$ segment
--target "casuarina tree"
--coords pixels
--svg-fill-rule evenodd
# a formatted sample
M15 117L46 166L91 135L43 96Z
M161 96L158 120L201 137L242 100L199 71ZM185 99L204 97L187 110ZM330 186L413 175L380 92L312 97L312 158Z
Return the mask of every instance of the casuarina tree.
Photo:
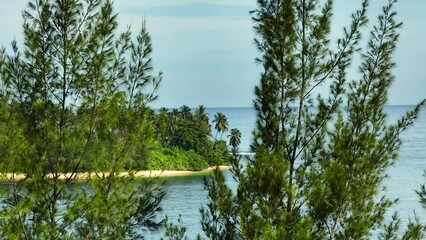
M395 19L397 15L394 10L395 0L389 0L375 21L368 36L365 47L361 48L360 41L368 26L367 10L370 1L364 0L353 14L351 24L343 30L343 36L335 41L330 38L333 1L305 0L257 0L257 9L251 12L256 36L255 43L260 53L258 61L263 67L259 82L255 89L254 105L257 117L251 149L256 155L243 167L235 159L233 163L233 176L239 186L232 198L222 176L217 171L207 184L209 192L209 204L202 210L203 228L208 236L229 236L233 239L353 239L399 239L394 227L399 223L397 217L390 219L384 217L395 200L386 198L381 191L388 167L396 161L401 143L400 134L413 123L425 101L421 101L414 109L408 112L394 124L388 122L384 107L388 100L388 91L394 80L392 72L395 64L392 58L399 38L398 31L402 24ZM424 226L417 222L410 222L403 239L422 239L424 235ZM354 74L348 75L355 58L360 57L360 63ZM317 94L326 90L327 94Z
M132 166L138 161L144 161L153 138L152 126L148 118L149 103L156 99L161 75L153 72L150 55L152 51L150 36L144 22L136 37L128 30L117 34L117 15L113 10L112 2L105 0L35 0L29 2L23 14L24 21L23 25L24 41L21 45L14 41L9 52L2 48L0 52L0 151L1 181L6 182L0 196L0 238L5 239L68 239L72 238L103 239L124 239L141 237L145 230L154 230L162 225L155 217L163 194L160 187L150 180L136 181L133 176ZM77 177L85 177L85 183L77 182ZM123 171L129 171L127 176L118 175Z

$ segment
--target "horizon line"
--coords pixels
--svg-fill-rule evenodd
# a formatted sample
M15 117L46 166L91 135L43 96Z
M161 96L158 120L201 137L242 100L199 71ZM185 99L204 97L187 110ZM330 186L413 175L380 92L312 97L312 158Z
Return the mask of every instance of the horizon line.
M199 106L203 106L207 109L226 109L245 108L254 108L254 106L213 106L215 107L208 106L201 104L195 107L184 104L177 107L168 107L162 106L150 107L153 109L159 109L164 107L168 109L178 109L183 106L185 105L189 107L191 109L195 109L199 107ZM413 107L417 105L418 104L385 104L384 107Z

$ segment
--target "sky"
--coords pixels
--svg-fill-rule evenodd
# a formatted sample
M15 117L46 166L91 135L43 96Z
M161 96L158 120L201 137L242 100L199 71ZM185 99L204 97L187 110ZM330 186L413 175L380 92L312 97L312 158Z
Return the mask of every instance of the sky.
M174 108L185 104L191 107L202 105L209 107L245 107L252 106L253 90L259 80L262 67L254 61L259 54L253 43L254 36L249 11L256 8L256 0L115 0L115 10L119 15L119 31L123 31L130 23L136 33L145 17L152 40L154 52L152 56L155 70L163 72L163 81L159 93L159 100L152 106ZM400 39L394 59L397 65L394 71L396 78L389 95L389 105L414 105L426 96L426 0L400 0L396 6L398 18L404 25L400 32ZM0 0L0 45L9 46L12 39L22 42L21 14L28 0ZM332 37L336 38L341 36L343 26L349 25L351 13L361 5L361 0L335 0ZM378 13L387 0L371 0L369 11L370 25L374 23Z

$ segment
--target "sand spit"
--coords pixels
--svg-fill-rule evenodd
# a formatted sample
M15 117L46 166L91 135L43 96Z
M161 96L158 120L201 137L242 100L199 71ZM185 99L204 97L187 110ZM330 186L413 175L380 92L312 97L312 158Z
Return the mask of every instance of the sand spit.
M178 170L153 170L139 171L134 174L135 177L142 178L146 178L150 177L154 178L159 177L164 177L187 176L200 174L207 173L213 171L215 167L210 167L200 171ZM68 173L62 173L58 175L58 178L64 180L68 179L71 177L78 180L83 180L87 179L91 177L104 177L110 174L105 172L98 173L92 172L90 173L74 173L76 174ZM20 180L25 179L26 175L21 173L4 173L0 175L0 179L8 181L16 181ZM218 167L221 170L226 170L231 168L232 166L222 165ZM121 176L125 176L129 174L128 172L122 172L117 175ZM49 174L48 177L53 178L53 174Z

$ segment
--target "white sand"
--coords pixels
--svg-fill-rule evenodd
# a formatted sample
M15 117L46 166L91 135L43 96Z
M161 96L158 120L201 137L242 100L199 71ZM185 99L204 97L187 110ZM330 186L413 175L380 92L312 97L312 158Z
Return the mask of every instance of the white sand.
M203 173L207 173L213 171L215 167L210 167L201 171L175 170L155 170L139 171L134 174L135 177L165 177L180 176L184 176ZM63 173L59 174L58 178L64 180L68 179L72 177L79 180L83 180L95 176L106 176L110 173L100 172L102 173L97 173L91 172L93 173L77 173L73 175L72 173ZM13 181L25 179L25 174L19 173L4 173L0 175L0 179L3 179L9 181ZM232 166L221 165L218 169L225 170L230 169ZM128 172L122 172L117 175L124 176L128 175ZM54 177L51 173L48 177Z

